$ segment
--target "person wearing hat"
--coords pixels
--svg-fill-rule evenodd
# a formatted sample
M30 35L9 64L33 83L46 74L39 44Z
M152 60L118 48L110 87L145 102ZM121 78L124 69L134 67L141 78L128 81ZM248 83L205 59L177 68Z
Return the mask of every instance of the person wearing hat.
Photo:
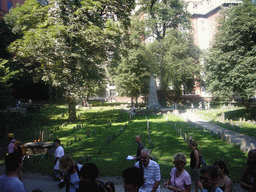
M14 134L12 133L10 133L7 135L8 141L9 139L8 150L9 155L10 153L14 153L15 151L15 144L16 140L14 138Z

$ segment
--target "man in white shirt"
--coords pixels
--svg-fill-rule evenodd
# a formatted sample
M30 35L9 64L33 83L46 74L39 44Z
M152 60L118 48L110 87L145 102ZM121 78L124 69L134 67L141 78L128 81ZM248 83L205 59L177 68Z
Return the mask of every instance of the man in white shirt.
M54 166L53 175L54 179L59 181L63 181L64 175L63 177L63 173L59 170L59 160L64 154L64 150L62 146L60 145L60 141L59 139L55 139L54 142L55 148L56 146L55 155Z
M139 161L135 163L135 167L136 167L140 168L144 175L145 180L144 184L140 187L140 191L153 192L159 192L160 190L160 186L159 186L161 178L160 169L160 167L158 163L152 160L150 160L150 152L148 149L144 148L145 149L142 149L140 157L140 161Z
M17 153L11 153L6 157L5 162L6 171L5 175L0 176L0 191L7 192L14 192L12 191L19 192L25 192L25 190L24 186L19 177L21 174L21 169L23 164L22 159L22 157Z

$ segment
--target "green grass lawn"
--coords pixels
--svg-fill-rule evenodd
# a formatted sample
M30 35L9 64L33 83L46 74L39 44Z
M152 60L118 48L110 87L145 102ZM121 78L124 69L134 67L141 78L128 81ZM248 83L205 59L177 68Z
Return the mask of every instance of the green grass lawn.
M199 141L199 146L202 150L205 159L208 164L212 164L216 160L222 159L226 162L230 171L230 177L234 182L238 182L246 166L246 154L242 152L236 147L228 144L211 136L209 133L198 130L175 115L168 115L169 123L162 115L151 115L147 116L150 127L150 137L152 143L149 142L145 116L134 116L129 123L129 114L117 107L94 107L90 110L85 111L85 107L77 110L77 114L82 113L77 120L70 123L67 119L67 108L63 105L47 106L41 110L41 114L32 116L23 115L9 119L4 120L9 123L7 128L5 128L5 134L1 134L1 147L7 145L7 141L4 138L7 132L14 132L18 139L25 143L26 142L32 141L39 136L34 133L46 127L54 136L59 138L64 145L65 153L71 155L74 159L79 161L83 164L83 157L91 156L90 161L96 163L100 170L100 175L105 176L120 176L123 170L128 167L134 165L135 162L126 160L127 155L135 155L137 147L134 136L138 134L142 135L142 141L146 147L152 150L152 154L160 165L162 178L167 179L173 166L173 157L177 152L182 152L186 155L188 162L185 168L190 173L189 162L189 158L190 150L183 138L179 137L173 126L174 125ZM43 158L39 155L31 159L24 162L24 172L39 172L50 175L53 168L53 156ZM82 137L81 141L74 142L72 145L66 146L67 141L74 141L74 137ZM73 131L73 127L79 124L84 124L83 128ZM106 141L109 137L113 137L112 141L106 145ZM66 121L68 126L62 127L61 125ZM111 121L111 126L106 124ZM15 118L19 120L15 123ZM62 128L56 130L58 126ZM60 116L64 113L64 117Z
M240 118L244 119L246 116L245 108L241 108L235 109L230 110L229 108L224 109L220 108L216 108L218 109L206 110L196 110L195 113L201 118L209 121L217 125L226 129L234 131L245 134L247 135L256 137L256 125L252 123L244 122L240 122ZM222 123L217 121L218 117L221 116L222 113L226 113L225 114L226 119L231 120L233 125L230 124L230 122ZM253 120L254 117L256 113L256 108L251 108L250 111L253 115L251 120ZM237 124L240 128L240 129L235 126L233 126Z

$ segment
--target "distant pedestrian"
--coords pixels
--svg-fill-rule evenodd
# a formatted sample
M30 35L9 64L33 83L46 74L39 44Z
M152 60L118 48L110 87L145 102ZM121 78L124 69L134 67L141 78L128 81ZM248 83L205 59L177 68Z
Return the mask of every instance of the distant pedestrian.
M243 175L240 183L242 188L248 191L249 192L255 192L256 190L256 149L253 149L249 151L247 161L248 166Z
M9 139L8 150L9 155L10 153L14 153L15 151L15 145L16 139L15 141L14 134L12 133L10 133L7 135L8 141Z
M199 161L199 152L197 148L197 143L194 139L190 139L188 142L188 146L190 147L192 151L190 155L190 164L192 180L195 182L195 192L198 192L199 184L200 186L199 177L199 170L200 166Z
M186 158L184 154L180 153L179 153L174 156L174 163L175 167L171 170L170 177L167 182L164 183L164 186L170 190L173 191L191 192L191 179L189 174L184 168L184 167L186 164Z
M5 163L6 171L5 175L0 176L0 191L3 192L25 192L24 184L22 182L20 177L21 173L21 169L23 165L22 156L21 156L17 153L10 153L5 159Z
M220 189L224 192L231 192L233 188L233 185L231 180L227 175L229 172L227 168L225 163L222 161L217 161L212 165L217 169L219 174L219 178L218 185Z
M141 150L143 150L145 148L143 144L141 139L141 135L136 135L135 138L136 143L138 144L136 156L135 155L134 160L139 160L141 152Z
M122 175L124 182L124 186L125 192L138 192L140 187L143 185L144 181L143 174L141 170L137 167L129 167L123 171Z
M55 139L54 142L54 144L56 148L55 152L54 165L53 175L54 179L59 181L62 182L63 182L64 177L63 173L59 170L59 160L64 154L64 150L60 143L60 140L59 139Z

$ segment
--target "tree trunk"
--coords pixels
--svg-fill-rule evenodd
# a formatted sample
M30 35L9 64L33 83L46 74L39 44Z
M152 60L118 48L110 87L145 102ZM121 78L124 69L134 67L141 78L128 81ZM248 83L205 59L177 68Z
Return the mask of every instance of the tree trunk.
M133 102L134 104L133 100L133 96L131 96L131 109L133 106Z
M69 105L69 120L72 121L76 119L76 106L75 102L71 102L67 105Z

